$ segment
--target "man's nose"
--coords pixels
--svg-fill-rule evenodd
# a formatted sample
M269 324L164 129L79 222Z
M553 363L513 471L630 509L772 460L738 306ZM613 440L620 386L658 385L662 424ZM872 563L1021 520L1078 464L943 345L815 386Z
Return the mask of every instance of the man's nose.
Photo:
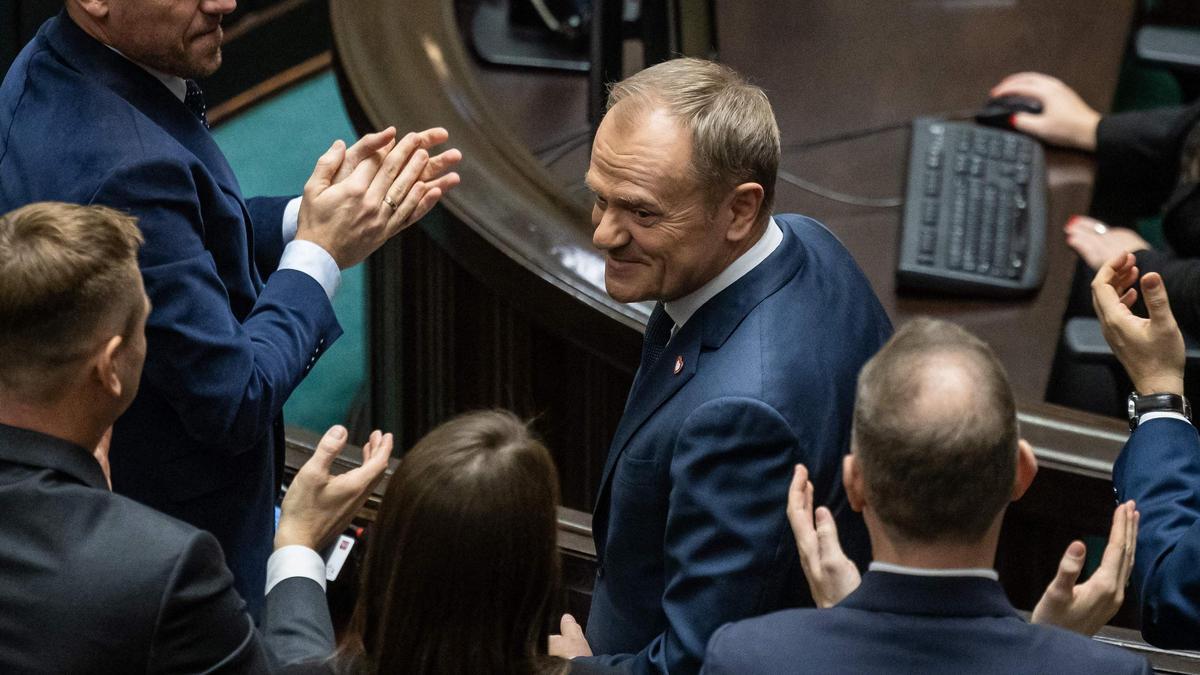
M596 248L603 250L609 250L619 248L629 241L628 232L622 227L616 214L612 208L601 212L599 220L595 224L593 236L593 243Z
M204 13L211 15L225 15L233 12L236 8L237 4L236 0L202 0L201 9Z

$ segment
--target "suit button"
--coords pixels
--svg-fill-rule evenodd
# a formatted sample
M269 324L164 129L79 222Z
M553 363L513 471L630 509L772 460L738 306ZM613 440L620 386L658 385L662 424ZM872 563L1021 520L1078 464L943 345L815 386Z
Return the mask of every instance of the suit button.
M596 570L596 579L602 579L605 573L605 569L603 565L599 565Z

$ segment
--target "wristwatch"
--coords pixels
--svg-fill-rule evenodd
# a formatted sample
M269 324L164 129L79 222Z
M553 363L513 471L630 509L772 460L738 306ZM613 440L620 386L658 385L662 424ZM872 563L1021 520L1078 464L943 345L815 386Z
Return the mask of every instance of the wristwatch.
M1158 393L1139 395L1136 391L1129 394L1127 407L1130 431L1136 430L1140 420L1145 414L1153 412L1173 412L1183 415L1190 423L1191 419L1191 406L1186 397L1177 394L1165 393Z

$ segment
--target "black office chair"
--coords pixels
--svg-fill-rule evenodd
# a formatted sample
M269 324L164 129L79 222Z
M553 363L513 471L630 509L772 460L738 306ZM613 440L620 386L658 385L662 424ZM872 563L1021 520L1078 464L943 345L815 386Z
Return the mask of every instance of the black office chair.
M1067 403L1102 414L1119 415L1124 413L1123 403L1132 386L1102 334L1099 320L1091 317L1076 317L1066 320L1060 344L1060 351L1073 373L1074 385L1070 394L1075 397L1073 401L1051 401ZM1200 341L1185 334L1186 361L1185 370L1185 392L1190 400L1200 400ZM1079 385L1087 383L1088 387Z
M1136 58L1145 64L1165 68L1171 72L1180 85L1185 101L1194 100L1200 93L1200 4L1190 0L1156 0L1146 2L1138 22L1139 26L1135 34L1133 47Z

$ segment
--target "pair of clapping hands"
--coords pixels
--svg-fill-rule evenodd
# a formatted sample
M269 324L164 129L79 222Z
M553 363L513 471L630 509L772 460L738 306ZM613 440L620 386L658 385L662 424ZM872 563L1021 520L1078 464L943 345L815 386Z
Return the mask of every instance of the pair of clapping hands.
M431 156L430 150L448 140L448 131L437 127L399 137L392 127L364 136L349 148L339 139L320 158L304 187L295 239L315 242L331 255L341 270L361 262L393 236L423 217L461 178L451 170L463 157L455 148ZM374 431L362 449L362 466L336 476L331 473L332 463L347 444L347 430L335 425L324 434L314 453L293 479L282 503L280 519L275 538L275 549L298 544L319 551L343 531L385 473L393 446L393 435Z
M1157 273L1146 274L1140 283L1150 318L1137 317L1130 309L1137 299L1138 272L1133 254L1125 251L1102 265L1092 283L1093 304L1105 337L1140 393L1183 393L1183 377L1186 354L1183 339L1171 311L1163 281ZM1062 558L1057 574L1032 612L1032 622L1054 625L1090 636L1100 629L1120 609L1134 561L1139 516L1132 500L1115 508L1109 539L1099 567L1086 583L1076 584L1083 567L1086 550L1082 541L1072 542ZM840 545L833 516L826 507L813 508L813 489L805 466L797 464L790 489L787 510L805 575L818 607L826 608L838 603L857 588L861 580L857 567L846 557Z
M339 139L320 157L304 189L300 207L296 239L310 241L320 246L331 255L341 270L358 264L392 237L424 216L446 192L459 183L460 176L451 170L463 157L456 148L431 156L431 149L448 141L448 132L440 127L409 133L398 139L394 127L364 136L349 148Z

